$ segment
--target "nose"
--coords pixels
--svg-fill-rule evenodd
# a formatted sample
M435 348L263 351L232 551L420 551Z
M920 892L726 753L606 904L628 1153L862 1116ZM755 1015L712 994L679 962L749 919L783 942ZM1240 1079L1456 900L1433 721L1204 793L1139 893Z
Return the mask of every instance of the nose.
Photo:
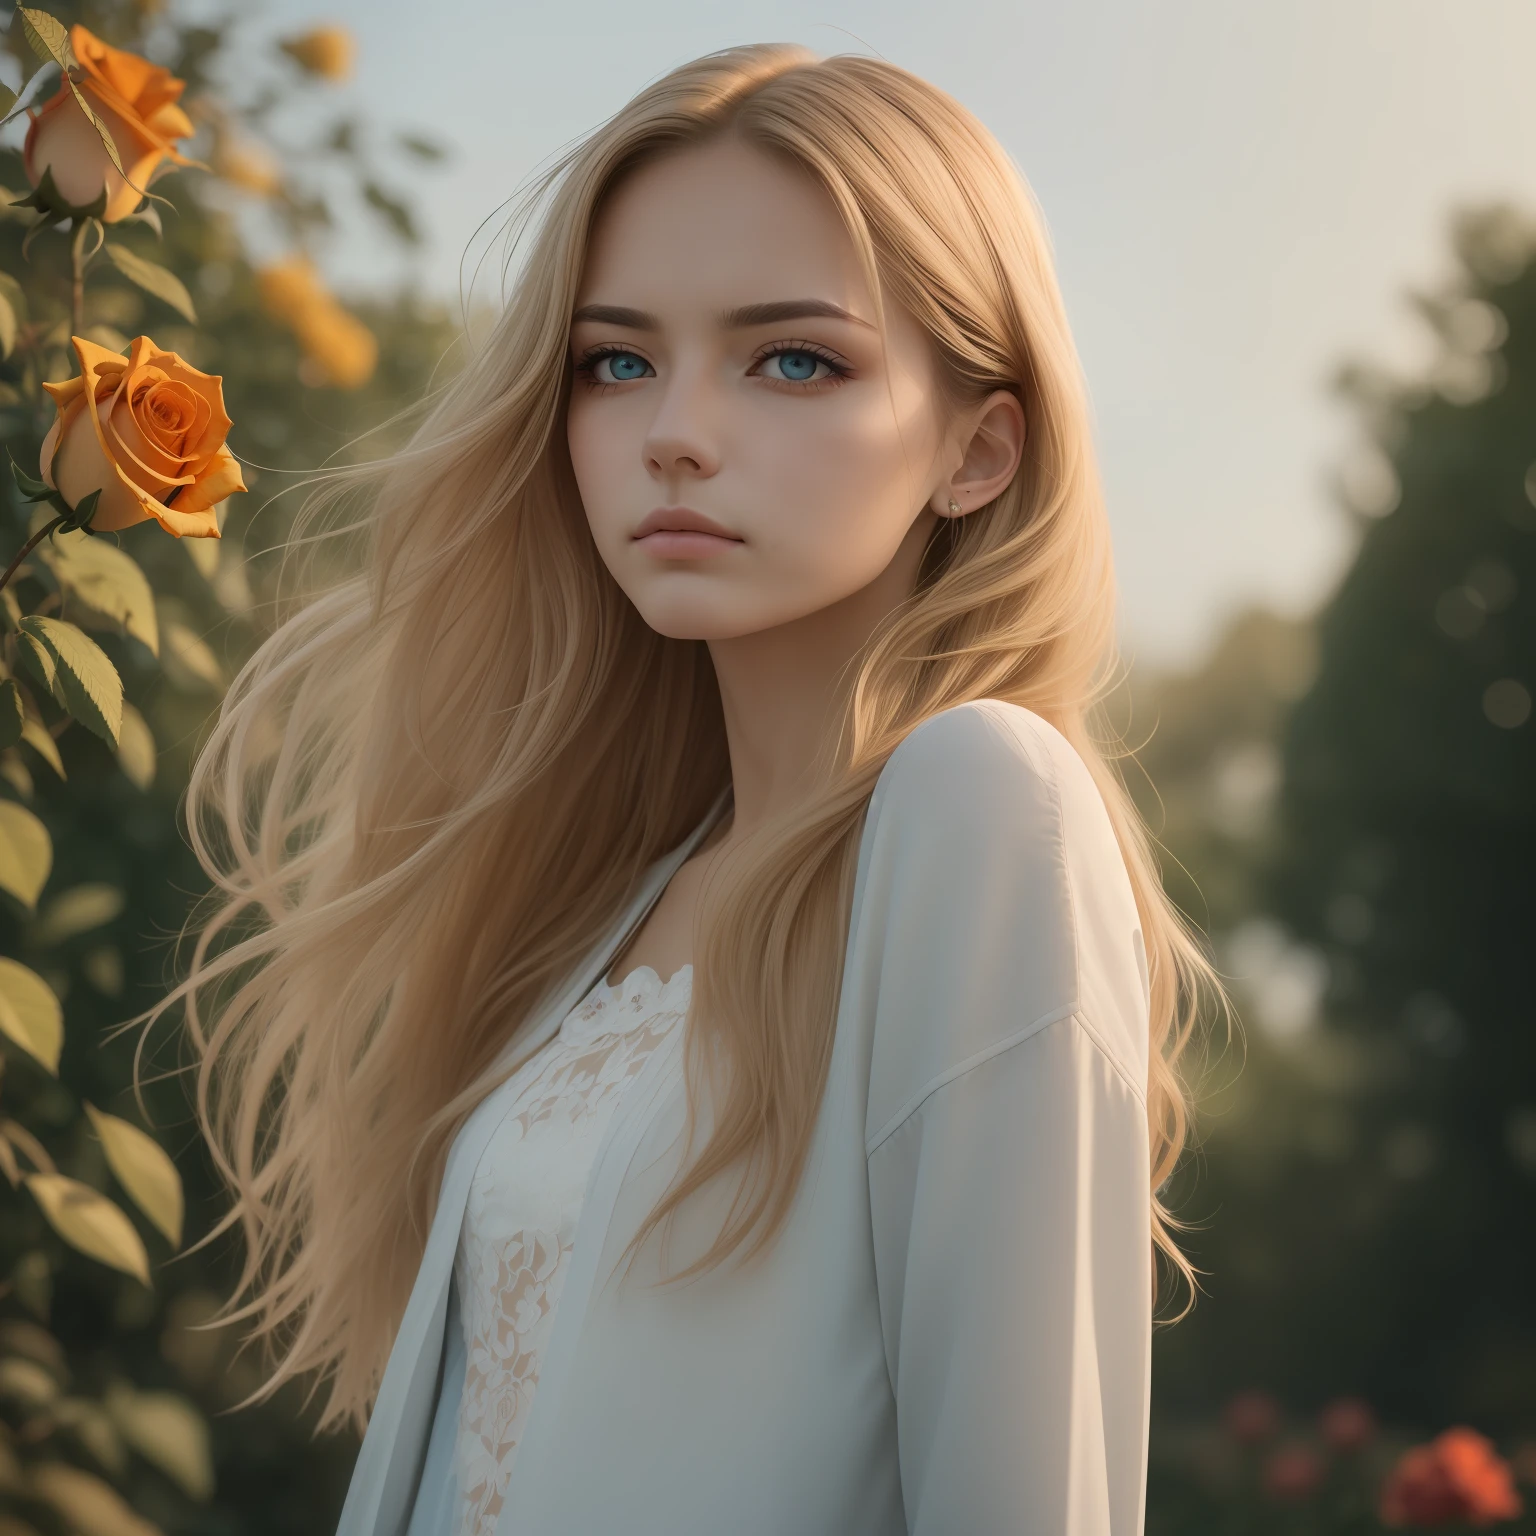
M718 434L712 413L710 383L702 370L679 370L667 381L642 447L645 468L652 477L670 488L685 480L709 478L721 467Z

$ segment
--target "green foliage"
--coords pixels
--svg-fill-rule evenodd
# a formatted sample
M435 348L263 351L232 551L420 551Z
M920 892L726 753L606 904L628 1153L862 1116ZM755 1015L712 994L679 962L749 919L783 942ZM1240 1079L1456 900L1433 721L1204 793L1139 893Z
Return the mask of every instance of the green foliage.
M1360 536L1356 559L1314 622L1290 627L1256 614L1236 625L1200 674L1140 687L1134 719L1160 728L1141 758L1163 799L1170 888L1211 935L1243 1015L1238 1039L1205 1041L1189 1072L1199 1104L1196 1139L1164 1199L1195 1228L1180 1238L1204 1288L1191 1315L1157 1337L1148 1532L1381 1530L1371 1509L1329 1514L1323 1492L1279 1492L1264 1481L1294 1448L1329 1460L1315 1425L1320 1408L1345 1393L1369 1403L1388 1426L1355 1472L1369 1489L1408 1446L1459 1424L1491 1436L1525 1484L1525 1514L1501 1529L1536 1529L1530 1482L1536 1477L1536 1049L1528 1023L1536 789L1536 227L1507 209L1493 207L1455 221L1458 274L1441 292L1414 298L1439 347L1424 378L1394 379L1361 364L1342 370L1338 384L1364 425L1364 445L1340 476L1339 495ZM1273 1393L1296 1414L1244 1447L1219 1412L1254 1387ZM1223 775L1234 761L1263 793L1223 809ZM1275 687L1276 660L1298 686Z
M268 312L242 233L254 214L306 251L342 216L375 218L404 243L419 233L409 203L391 190L362 121L315 144L284 142L293 74L249 57L233 17L195 26L124 0L57 9L58 30L31 24L46 47L77 19L111 46L146 55L181 79L199 134L185 146L213 167L178 169L133 216L104 225L104 205L60 216L47 186L31 192L19 154L0 148L0 437L17 470L0 492L0 569L17 561L0 591L0 1175L0 1364L0 1507L43 1531L70 1528L179 1533L331 1532L356 1446L343 1436L315 1442L302 1388L228 1416L261 1383L261 1360L229 1330L202 1331L236 1272L227 1244L169 1253L205 1235L226 1203L190 1116L179 1041L151 1040L134 1095L135 1038L113 1028L162 996L176 961L172 940L206 883L176 818L191 758L223 689L271 623L274 565L294 503L283 488L328 458L388 449L388 432L352 442L423 391L457 338L447 314L408 295L349 306L378 341L377 363L352 369L349 390L330 386L301 329ZM58 411L40 387L76 372L71 334L121 354L148 323L155 346L220 379L248 492L219 509L219 538L173 538L152 519L107 533L94 527L96 494L70 508L37 474L40 445ZM258 195L220 155L264 140L277 180ZM419 159L437 147L400 128L394 146ZM21 99L40 104L39 71Z

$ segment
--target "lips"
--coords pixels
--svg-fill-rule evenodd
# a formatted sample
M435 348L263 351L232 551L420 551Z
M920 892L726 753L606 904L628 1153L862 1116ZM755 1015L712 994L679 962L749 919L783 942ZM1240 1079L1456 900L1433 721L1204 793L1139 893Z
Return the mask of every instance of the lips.
M703 534L735 542L744 542L724 526L700 513L686 507L674 508L657 508L645 517L633 536L638 541L654 534L673 532Z

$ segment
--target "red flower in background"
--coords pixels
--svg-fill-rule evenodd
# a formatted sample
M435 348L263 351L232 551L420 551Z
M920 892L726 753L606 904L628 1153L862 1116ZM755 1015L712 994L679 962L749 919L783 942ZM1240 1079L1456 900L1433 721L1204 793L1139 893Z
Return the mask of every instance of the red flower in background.
M1315 1491L1323 1477L1323 1464L1316 1452L1303 1444L1277 1448L1269 1455L1264 1464L1262 1478L1265 1491L1271 1498L1288 1501L1305 1499Z
M1249 1390L1237 1394L1229 1400L1224 1411L1224 1420L1229 1431L1239 1442L1253 1444L1270 1438L1277 1430L1281 1417L1279 1404L1271 1394L1257 1390Z
M1346 1452L1357 1450L1371 1439L1376 1431L1376 1421L1374 1413L1366 1402L1356 1397L1343 1397L1334 1400L1324 1407L1319 1417L1319 1428L1324 1439L1333 1449Z
M1429 1526L1458 1522L1480 1526L1519 1516L1524 1506L1514 1487L1509 1466L1497 1454L1489 1438L1463 1425L1448 1429L1430 1443L1407 1450L1389 1476L1381 1492L1379 1512L1384 1524Z

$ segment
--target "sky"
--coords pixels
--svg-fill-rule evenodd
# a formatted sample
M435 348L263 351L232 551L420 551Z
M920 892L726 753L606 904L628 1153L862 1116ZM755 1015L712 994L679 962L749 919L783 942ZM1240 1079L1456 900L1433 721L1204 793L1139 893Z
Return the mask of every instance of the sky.
M348 225L321 255L339 288L383 288L406 277L447 298L461 293L461 262L485 249L476 232L533 169L676 63L730 43L792 39L823 53L854 51L884 56L943 87L983 119L1022 169L1044 213L1090 392L1115 541L1124 646L1138 664L1190 664L1232 614L1254 601L1301 613L1321 602L1346 565L1355 534L1332 500L1330 477L1362 441L1350 411L1329 389L1339 363L1364 358L1409 371L1428 358L1429 338L1404 301L1408 291L1436 288L1449 274L1448 217L1455 208L1499 197L1536 212L1536 6L1529 0L1040 0L646 0L575 0L563 6L494 0L271 0L247 13L251 38L335 21L356 33L359 59L351 82L322 90L327 113L355 105L377 127L421 128L454 150L442 167L392 166L392 182L412 192L429 230L422 252L407 260L363 224Z

